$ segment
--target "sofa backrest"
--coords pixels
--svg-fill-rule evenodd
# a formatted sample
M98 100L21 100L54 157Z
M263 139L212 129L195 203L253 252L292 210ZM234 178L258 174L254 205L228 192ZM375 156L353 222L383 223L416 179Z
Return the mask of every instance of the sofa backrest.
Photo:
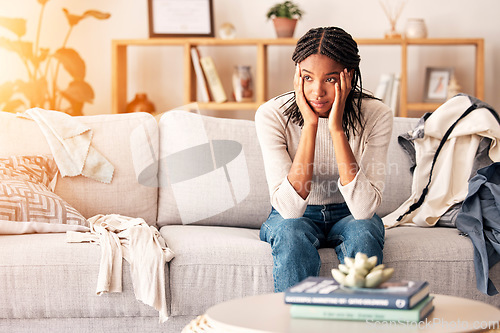
M141 170L142 165L149 165L150 152L158 149L158 130L155 118L148 113L131 113L131 114L84 116L75 118L93 130L92 146L114 165L114 174L111 184L105 184L82 176L58 178L55 192L87 218L91 217L97 214L119 214L127 216L144 218L148 224L154 225L157 218L157 201L158 189L155 182L156 171L142 174L142 178L139 182L135 169ZM51 154L50 148L38 126L34 121L18 117L14 114L0 111L0 157L15 155ZM152 179L146 179L148 174Z
M160 136L158 227L169 224L191 224L259 228L266 219L271 209L268 189L264 170L262 157L253 121L210 117L184 111L169 111L162 116L159 122Z
M265 221L271 209L262 156L253 121L216 118L183 111L171 111L164 114L159 122L160 134L158 225L181 224L215 225L257 228ZM419 119L405 118L395 118L393 131L388 154L388 171L383 201L377 212L380 216L384 216L399 207L410 195L412 179L408 157L398 144L397 137L401 134L413 129Z
M410 118L394 117L393 129L387 157L387 171L382 203L377 211L378 215L383 217L398 208L411 195L412 175L410 168L410 160L407 153L402 149L398 142L398 136L411 130L418 124L418 118Z

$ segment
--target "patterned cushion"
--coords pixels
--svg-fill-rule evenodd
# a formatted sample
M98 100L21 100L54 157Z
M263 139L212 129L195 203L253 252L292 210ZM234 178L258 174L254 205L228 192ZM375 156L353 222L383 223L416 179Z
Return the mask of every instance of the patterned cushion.
M51 182L57 174L57 167L53 159L48 157L47 156L17 156L6 158L0 158L0 220L16 221L21 222L40 222L56 224L60 224L81 225L88 226L86 219L75 209L48 188L51 188Z

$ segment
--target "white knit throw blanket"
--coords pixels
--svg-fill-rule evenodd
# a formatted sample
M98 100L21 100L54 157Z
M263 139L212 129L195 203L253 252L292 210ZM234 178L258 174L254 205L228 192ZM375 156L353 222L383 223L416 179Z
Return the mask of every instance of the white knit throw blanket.
M112 179L114 171L113 165L93 147L91 143L93 132L91 128L80 122L74 117L62 112L46 110L39 108L33 108L19 114L20 117L31 119L36 122L46 139L59 170L62 177L82 175L105 183L110 183Z
M162 324L168 319L168 311L165 290L165 264L174 258L174 253L168 248L164 239L155 227L148 225L142 218L134 218L113 214L108 215L96 215L88 220L91 231L87 233L80 233L71 231L67 232L67 242L98 242L101 248L101 260L96 292L99 296L107 292L122 292L122 258L129 262L132 281L136 298L144 303L153 307L159 312L159 319Z

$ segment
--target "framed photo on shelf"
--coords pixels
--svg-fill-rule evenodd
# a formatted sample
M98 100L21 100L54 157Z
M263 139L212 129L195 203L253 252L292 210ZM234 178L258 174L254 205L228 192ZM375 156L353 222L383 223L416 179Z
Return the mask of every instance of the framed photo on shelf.
M424 95L424 102L444 102L447 100L448 90L449 85L453 75L454 69L446 67L445 68L429 67L426 70L425 82Z
M149 28L149 37L214 37L213 10L212 0L148 0Z

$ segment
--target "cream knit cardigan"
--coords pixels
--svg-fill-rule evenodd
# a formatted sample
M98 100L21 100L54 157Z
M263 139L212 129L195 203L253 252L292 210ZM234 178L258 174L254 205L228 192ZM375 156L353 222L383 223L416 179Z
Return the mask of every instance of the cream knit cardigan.
M167 246L163 238L155 227L147 225L143 219L123 216L115 214L108 215L97 215L89 219L90 233L67 232L67 242L97 242L101 248L101 254L100 267L96 291L98 295L109 292L122 292L122 264L123 258L129 262L132 281L136 298L144 303L153 307L159 312L159 321L163 324L168 318L168 310L165 289L165 264L174 258L174 253Z
M489 156L493 162L500 161L500 148L498 140L500 139L500 126L488 109L480 108L475 110L458 122L442 149L436 161L431 182L428 193L421 207L397 221L398 217L406 212L413 203L417 202L428 181L433 158L442 138L448 129L462 114L471 104L469 97L464 95L453 98L436 110L432 114L425 122L424 129L424 138L414 140L415 145L417 166L414 171L411 196L397 209L383 218L384 226L393 227L400 225L431 227L435 225L439 219L451 206L464 200L468 192L468 181L473 166L474 158L480 142L484 136L492 139L489 152Z
M266 175L270 193L272 206L285 218L300 218L304 213L307 205L320 205L345 202L355 219L366 219L371 218L381 203L386 173L386 159L389 142L391 137L393 121L390 108L378 100L370 99L363 100L361 112L366 127L357 135L351 135L349 143L360 168L353 181L343 187L339 181L339 176L332 139L329 131L327 118L320 118L316 140L313 179L311 190L308 196L305 200L301 198L289 182L287 176L296 153L301 133L301 128L290 121L286 129L287 118L283 114L281 106L287 102L292 95L288 94L272 99L258 108L255 119L257 133L263 155Z

